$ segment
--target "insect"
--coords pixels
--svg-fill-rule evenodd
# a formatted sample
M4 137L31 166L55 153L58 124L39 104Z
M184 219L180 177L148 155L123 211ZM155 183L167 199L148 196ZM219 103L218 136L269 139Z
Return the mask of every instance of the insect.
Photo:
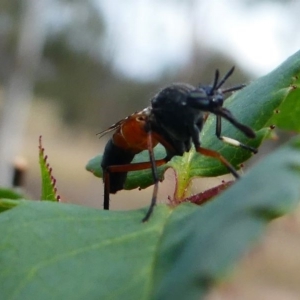
M256 153L258 150L231 138L221 135L221 122L222 118L227 120L249 138L255 138L255 132L249 127L237 121L230 111L223 106L224 100L224 94L242 89L245 85L240 85L225 89L220 88L232 74L235 68L233 66L220 81L219 71L216 70L213 85L201 85L197 87L187 84L173 84L163 89L152 98L150 106L141 111L137 112L114 124L107 129L99 133L100 137L109 132L114 131L113 135L106 145L101 165L103 170L104 192L104 209L108 210L110 193L115 193L123 188L128 172L151 168L154 182L154 188L151 203L145 216L142 221L147 221L151 215L156 204L159 178L158 179L157 167L166 163L174 156L181 156L190 150L193 144L198 153L215 158L225 165L235 178L239 178L239 175L235 169L222 155L215 151L201 147L199 136L204 123L206 114L211 113L216 116L216 137L224 142L247 150ZM150 162L131 163L135 155L144 150L148 150ZM162 144L166 150L166 158L155 160L153 149L158 143Z

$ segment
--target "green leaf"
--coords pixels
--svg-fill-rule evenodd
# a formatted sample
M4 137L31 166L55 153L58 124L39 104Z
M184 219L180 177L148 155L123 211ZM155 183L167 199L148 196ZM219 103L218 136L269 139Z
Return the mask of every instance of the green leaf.
M5 211L16 207L17 206L26 202L26 200L12 199L6 199L2 198L1 200L0 198L0 213Z
M280 74L277 74L278 78L278 86L288 86L288 93L284 101L278 109L277 113L273 117L269 123L276 124L279 128L300 132L300 121L299 123L300 107L299 103L300 95L300 89L299 91L300 83L299 71L300 57L299 52L290 57L284 64L279 67L283 69L282 75L289 73L289 77L280 76Z
M0 199L4 198L11 199L21 199L25 197L23 196L19 193L14 190L10 189L0 188Z
M47 161L48 157L44 154L45 150L42 145L42 136L40 136L39 141L39 161L41 173L42 183L42 187L41 198L42 200L51 201L55 201L55 202L59 201L60 197L61 196L57 195L56 180L53 176L52 173L52 169Z
M166 228L157 259L157 267L154 273L154 294L156 299L176 299L178 294L184 299L201 299L210 287L221 279L229 268L252 244L262 233L266 225L269 221L282 215L294 209L300 200L300 138L298 137L266 159L219 197L193 213L179 223L173 224L168 223Z
M256 130L257 137L253 140L247 139L241 132L226 121L223 120L222 135L230 137L257 148L265 138L269 135L271 130L270 125L275 125L284 129L295 130L300 131L299 113L300 109L299 93L300 63L300 51L288 59L274 71L265 76L258 79L239 92L234 93L231 97L226 100L225 105L233 114L238 120ZM182 157L175 157L165 166L160 169L161 178L164 171L169 167L179 170L177 173L180 179L180 174L184 174L186 184L191 178L196 177L219 176L229 171L218 161L192 152ZM251 153L241 148L236 148L219 141L215 135L215 118L212 114L208 119L201 134L202 146L219 152L233 164L237 168L242 163L251 157ZM151 172L142 172L136 171L134 176L128 176L125 188L145 187L153 182ZM93 165L89 162L86 168L97 176L101 176L100 164L101 156L97 157L98 163ZM139 161L149 161L148 157L144 153L135 157Z
M36 299L37 295L39 299L131 299L202 299L212 285L223 277L228 269L262 233L268 221L294 209L300 198L300 138L299 136L263 161L219 197L201 207L191 204L182 204L174 208L163 205L156 207L153 215L147 223L140 223L147 209L125 212L110 212L77 206L47 202L28 202L4 213L0 214L0 290L3 299Z
M0 188L0 213L4 211L8 210L24 202L23 200L19 200L26 198L16 191L11 189Z

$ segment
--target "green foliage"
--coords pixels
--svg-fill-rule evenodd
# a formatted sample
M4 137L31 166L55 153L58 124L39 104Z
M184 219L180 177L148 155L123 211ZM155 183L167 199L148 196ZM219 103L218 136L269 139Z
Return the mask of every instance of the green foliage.
M17 200L0 200L0 207L6 207L6 211L0 214L0 291L3 299L35 299L37 295L42 299L202 299L210 288L223 277L232 265L262 234L268 222L292 210L297 204L300 198L300 136L295 138L258 164L241 179L212 201L203 206L186 203L177 206L159 205L148 222L141 223L147 208L128 212L103 211L74 205L52 203L48 201L38 202ZM300 52L298 52L272 73L256 81L226 101L228 107L238 119L251 126L259 134L250 144L257 147L270 130L268 126L275 124L297 131L298 124L284 120L291 117L296 120L299 103L294 92L298 82L300 70ZM211 159L206 161L199 155L192 152L181 158L176 158L169 164L179 172L186 172L189 177L219 174L225 170ZM202 136L203 146L218 150L236 166L250 156L246 152L220 143L213 137L214 133L213 118L209 118ZM40 143L40 159L42 167L42 176L46 178L48 189L52 179ZM230 125L224 124L224 134L245 141L244 137ZM100 156L89 163L89 168L95 172L100 164ZM144 186L145 182L130 178L138 184ZM21 204L12 209L8 210L14 206L12 201ZM145 160L147 156L144 152L145 157L141 156L136 158ZM140 172L135 172L137 177L142 176ZM280 110L281 117L275 110Z
M1 197L0 200L0 213L13 208L18 205L22 203L22 201L16 199L4 198Z
M300 89L299 91L300 84L299 73L293 77L292 83L289 90L289 94L287 95L286 99L279 108L278 112L274 115L271 121L278 125L280 128L300 132L300 121L299 123L300 108L298 104L300 97Z
M56 202L59 201L60 197L57 193L56 183L56 179L52 176L52 169L47 161L47 157L44 153L44 149L42 145L42 138L40 135L39 142L39 161L40 165L42 182L41 197L42 201L46 200L47 201L52 201ZM25 200L21 200L27 198L20 193L14 190L10 189L5 189L1 188L0 191L0 213L13 208L19 205L28 202Z
M0 198L15 199L21 199L24 197L19 193L10 189L6 189L2 188L0 190Z
M223 277L225 272L262 233L265 226L270 220L283 214L294 208L300 197L299 190L300 168L300 138L297 138L271 155L218 198L203 207L190 204L183 204L173 208L163 205L157 207L152 218L146 223L140 222L145 213L145 209L127 212L110 212L70 205L47 202L29 202L0 215L0 282L1 294L4 299L34 299L38 294L41 299L200 299L216 281Z
M44 153L44 149L42 145L42 138L40 135L39 142L39 162L41 171L42 185L41 198L42 200L53 201L59 201L60 197L61 196L57 195L56 180L53 176L52 173L52 169L47 161L47 157Z
M0 188L0 213L4 211L8 210L24 202L24 201L20 199L24 199L27 198L18 191L17 190L4 188Z

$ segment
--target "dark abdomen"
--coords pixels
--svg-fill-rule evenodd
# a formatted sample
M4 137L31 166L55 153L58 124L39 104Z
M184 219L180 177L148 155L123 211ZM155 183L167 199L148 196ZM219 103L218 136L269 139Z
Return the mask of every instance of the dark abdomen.
M116 165L125 165L130 164L133 159L135 155L130 152L126 151L119 147L115 145L111 139L110 139L106 145L105 148L101 164L101 166L104 173L106 171L108 167ZM118 191L123 189L124 185L127 175L128 172L111 172L110 175L110 193L115 193Z

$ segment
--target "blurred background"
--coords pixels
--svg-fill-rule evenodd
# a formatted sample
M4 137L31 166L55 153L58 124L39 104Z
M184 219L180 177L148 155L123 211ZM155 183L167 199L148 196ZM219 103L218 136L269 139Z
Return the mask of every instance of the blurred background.
M38 161L38 138L42 134L45 150L57 181L57 187L63 201L96 207L102 207L102 182L84 170L87 161L102 151L108 137L99 140L96 134L122 118L149 105L149 99L163 86L178 81L194 84L211 82L216 68L223 74L234 64L237 69L229 84L246 83L271 71L300 48L299 21L300 1L212 0L161 1L152 0L1 0L0 7L0 186L11 186L12 166L17 159L27 166L24 189L30 198L38 199L40 194L40 181ZM275 230L284 231L285 240L290 237L293 241L297 263L291 264L292 271L285 277L287 284L278 285L277 271L266 270L269 281L264 285L261 278L253 270L254 263L240 271L238 278L247 277L248 291L241 298L240 289L223 287L213 293L210 299L265 299L266 292L271 293L273 299L299 299L300 295L300 231L295 214L292 227L290 219L283 222L283 226L275 226ZM112 197L112 209L127 209L144 205L148 203L152 189L143 191L123 191ZM283 246L282 239L271 230L272 242ZM274 247L279 251L273 254L272 262L280 261L283 249ZM257 255L266 255L265 248ZM293 285L287 279L290 275L293 279ZM280 266L273 266L280 273ZM133 202L123 201L130 198Z

